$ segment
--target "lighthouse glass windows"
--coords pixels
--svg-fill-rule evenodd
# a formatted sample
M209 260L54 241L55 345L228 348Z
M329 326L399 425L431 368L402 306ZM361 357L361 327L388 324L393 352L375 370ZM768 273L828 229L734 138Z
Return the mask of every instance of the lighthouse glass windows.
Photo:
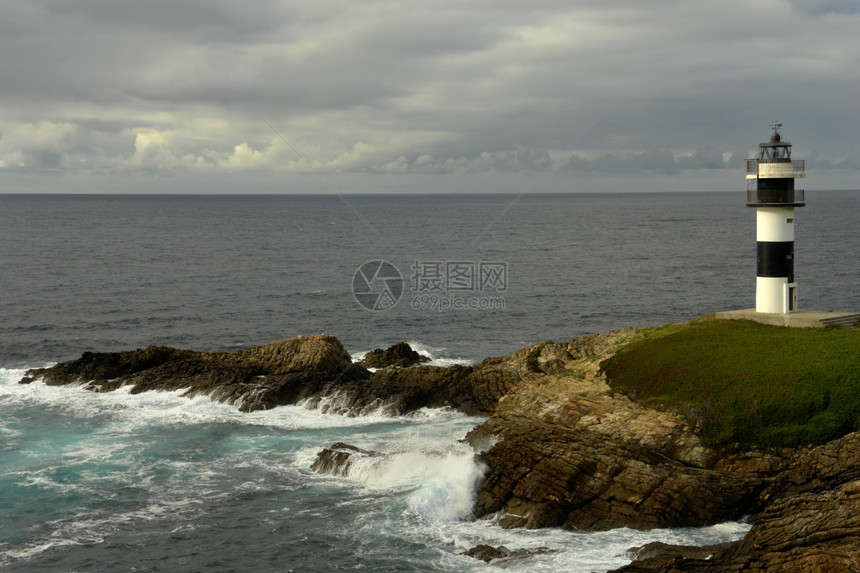
M785 145L779 145L777 146L765 146L761 148L761 161L766 162L789 162L791 159L790 147Z

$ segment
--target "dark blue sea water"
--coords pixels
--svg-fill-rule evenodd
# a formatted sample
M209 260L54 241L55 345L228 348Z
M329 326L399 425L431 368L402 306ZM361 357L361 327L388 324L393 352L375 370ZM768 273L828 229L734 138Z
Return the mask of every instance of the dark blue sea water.
M16 384L25 369L77 357L84 351L115 351L159 344L203 350L234 349L316 332L335 334L354 355L406 339L441 364L474 361L548 339L560 340L628 325L650 325L687 319L718 310L755 306L755 212L745 207L743 193L478 196L0 196L0 569L16 571L159 571L496 570L458 553L478 543L524 548L546 546L556 551L508 565L519 571L601 571L627 563L624 549L651 541L712 542L740 537L748 526L731 523L704 529L586 534L556 530L504 531L490 521L471 522L469 513L481 469L459 439L480 420L445 411L424 411L412 416L345 418L292 406L248 415L202 398L190 400L173 393L94 394L78 389ZM807 192L808 206L796 212L796 270L801 308L860 311L860 236L855 232L860 192ZM316 476L307 469L320 448L339 440L392 454L358 467L346 478ZM391 294L396 304L384 310L367 310L367 298L356 297L356 274L387 262L403 278L367 277L371 294Z

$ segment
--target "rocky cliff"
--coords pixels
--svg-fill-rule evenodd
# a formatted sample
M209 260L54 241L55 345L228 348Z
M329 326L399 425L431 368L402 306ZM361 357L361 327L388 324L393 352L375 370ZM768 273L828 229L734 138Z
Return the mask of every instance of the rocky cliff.
M633 551L634 562L616 571L628 572L679 571L702 572L743 571L780 572L843 572L860 571L860 475L860 434L854 433L819 447L803 448L784 452L784 466L770 478L768 487L758 496L755 506L758 510L749 517L753 527L741 541L711 548L705 555L693 548L676 547L654 544L645 552Z
M476 515L493 515L503 527L560 527L584 530L697 526L748 517L754 527L742 541L707 548L671 547L660 544L630 554L636 560L622 571L859 571L860 435L853 433L822 446L768 452L752 451L729 453L707 448L684 418L673 412L644 408L612 390L599 369L600 362L641 334L635 329L625 329L559 343L544 342L497 360L520 379L500 398L490 417L467 436L489 469L477 495Z
M479 516L493 514L504 527L556 527L595 530L623 527L642 529L710 524L749 517L753 528L742 541L706 549L659 547L630 555L638 560L621 571L860 571L860 434L853 433L824 445L769 452L752 451L728 453L704 447L693 428L677 413L640 407L625 396L614 393L599 370L599 362L636 337L636 329L626 329L560 343L542 343L519 352L522 376L528 380L503 397L488 420L468 435L489 469L478 495L476 511Z

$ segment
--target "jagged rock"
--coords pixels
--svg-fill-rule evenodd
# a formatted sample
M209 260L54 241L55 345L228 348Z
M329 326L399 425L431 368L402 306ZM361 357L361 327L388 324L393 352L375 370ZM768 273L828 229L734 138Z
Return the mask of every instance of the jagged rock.
M366 450L347 444L341 442L337 442L328 448L323 449L317 456L310 468L315 473L339 476L347 476L352 463L357 457L378 457L380 454Z
M102 353L84 352L80 359L61 363L48 368L30 369L21 382L27 384L39 378L49 385L61 385L94 382L100 386L109 380L159 366L167 361L187 359L195 354L194 352L176 349L163 346L150 346L150 347L127 352Z
M231 352L198 352L162 347L155 347L119 353L84 353L79 360L61 363L49 368L29 370L22 382L39 378L52 385L83 384L92 391L111 391L123 386L131 386L132 393L154 390L185 390L187 395L206 395L216 400L236 404L245 412L291 403L345 382L368 379L370 373L353 363L348 353L336 338L326 335L313 335Z
M493 547L486 544L480 544L462 553L464 555L487 562L508 556L511 552L504 546Z
M400 368L384 368L369 374L369 378L330 387L303 403L309 407L321 407L330 413L338 413L347 415L384 412L392 414L403 414L425 407L451 407L469 415L490 415L499 399L528 378L520 372L517 364L509 361L510 357L488 358L475 366L415 366Z
M540 554L553 553L554 551L546 547L540 547L532 549L523 549L511 550L503 545L495 547L485 544L480 544L462 553L464 555L488 562L499 560L519 559L534 555Z
M830 490L850 481L860 480L860 433L855 432L841 438L819 446L790 449L784 452L785 465L772 484L761 496L762 503L783 499L802 493Z
M714 554L723 552L739 544L739 541L705 546L685 546L655 542L649 543L643 546L630 548L627 552L627 556L635 561L655 560L670 561L675 561L679 559L691 559L710 560Z
M808 571L860 571L860 480L855 480L831 489L788 496L769 505L762 512L751 519L753 527L734 552L729 552L719 561L726 564L727 570ZM860 459L855 458L854 465L860 464Z
M358 397L364 395L363 401L376 397L397 404L397 410L401 412L413 411L422 407L451 407L470 415L487 415L492 411L501 397L522 382L522 377L501 359L488 359L475 366L454 366L450 367L428 366L416 366L398 369L385 369L374 372L370 378L370 384L353 390Z
M751 451L730 454L705 448L683 419L676 414L643 408L610 390L596 365L634 335L636 331L618 331L562 343L542 343L514 354L506 363L519 362L521 374L529 379L504 396L489 419L467 436L471 443L493 443L481 456L489 469L478 495L476 515L496 514L503 527L558 526L592 530L623 526L641 528L711 524L752 514L752 529L742 541L701 548L651 547L624 571L860 571L860 434L855 433L821 446L770 452Z
M662 527L699 526L739 518L750 510L759 492L766 485L761 477L747 474L734 474L687 466L656 451L622 439L568 428L557 424L543 424L531 419L520 420L504 419L504 426L493 426L500 441L481 456L490 469L479 491L477 510L478 516L503 512L499 522L504 527L536 527L559 526L569 529L604 530L619 527L646 529Z
M104 392L130 385L132 393L156 390L184 390L187 396L205 395L215 400L235 404L244 412L301 402L312 405L335 399L338 406L332 413L355 414L383 409L392 413L404 413L425 407L452 407L471 415L488 415L501 397L522 381L523 377L506 358L487 359L477 366L456 366L449 368L426 366L379 370L373 373L352 362L348 353L336 338L326 335L313 335L231 352L199 352L162 347L156 347L117 353L84 353L80 359L63 363L47 368L29 370L20 382L27 383L40 379L51 385L82 384L90 390Z
M753 526L743 540L715 547L713 554L707 560L699 556L688 557L681 554L657 553L653 555L639 556L641 560L616 570L626 573L659 571L702 572L714 573L732 571L785 572L804 572L808 571L835 572L860 571L860 479L835 488L814 493L800 493L774 502L752 518Z
M420 354L413 349L406 342L399 342L386 349L376 349L368 352L359 364L365 368L406 367L430 361L429 357Z
M502 396L522 381L521 377L500 360L490 359L476 366L416 366L401 368L385 368L371 373L368 378L331 386L303 402L306 407L319 408L326 412L347 415L357 415L385 413L390 414L403 414L427 407L451 407L469 415L488 415Z

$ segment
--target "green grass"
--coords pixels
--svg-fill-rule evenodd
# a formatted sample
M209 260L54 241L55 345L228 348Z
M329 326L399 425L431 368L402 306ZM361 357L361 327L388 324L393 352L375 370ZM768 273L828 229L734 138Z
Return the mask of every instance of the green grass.
M659 327L648 332L600 364L611 387L650 407L674 409L684 415L708 445L726 449L758 447L769 448L823 443L860 429L860 329L830 327L821 329L769 326L750 321L713 320L687 324Z

